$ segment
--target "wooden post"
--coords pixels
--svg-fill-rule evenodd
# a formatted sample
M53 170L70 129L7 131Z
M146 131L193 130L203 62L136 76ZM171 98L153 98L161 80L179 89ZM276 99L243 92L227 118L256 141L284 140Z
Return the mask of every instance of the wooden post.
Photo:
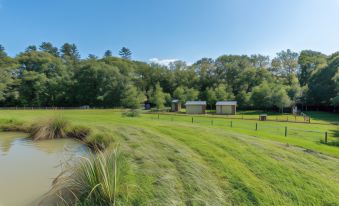
M285 138L287 135L287 126L285 126Z
M325 132L325 143L327 143L328 139L328 134L329 133Z
M258 123L256 123L256 132L258 129Z
M230 125L232 128L233 126L232 121L231 120Z
M194 122L193 118L193 116L191 121L193 125L193 120Z

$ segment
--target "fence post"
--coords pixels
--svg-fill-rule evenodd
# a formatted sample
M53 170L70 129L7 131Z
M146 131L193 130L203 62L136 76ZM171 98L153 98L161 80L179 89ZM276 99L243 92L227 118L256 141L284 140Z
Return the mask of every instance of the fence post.
M194 120L193 119L193 116L191 122L192 120L192 125Z
M329 133L325 132L325 143L327 143L328 139L327 137L329 136L327 134Z
M256 132L258 129L258 123L256 123Z
M287 126L285 126L285 138L287 135Z
M233 126L232 121L231 120L230 125L232 128Z

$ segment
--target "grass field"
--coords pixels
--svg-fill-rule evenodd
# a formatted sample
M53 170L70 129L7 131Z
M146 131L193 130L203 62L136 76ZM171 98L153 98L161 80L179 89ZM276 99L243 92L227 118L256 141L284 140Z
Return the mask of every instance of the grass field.
M46 118L61 115L72 123L83 125L100 130L108 131L114 139L114 143L126 158L128 163L121 178L124 185L116 199L118 205L248 205L339 205L339 147L330 146L319 143L327 130L329 142L338 138L338 125L330 124L309 124L278 122L260 122L249 120L214 119L210 117L194 117L193 124L190 116L160 115L159 120L157 114L144 114L140 117L130 118L121 116L121 113L113 110L85 110L51 111L37 110L39 111L0 111L0 124L6 120L11 119L28 122L32 122ZM319 117L319 121L326 122L329 117L333 121L337 121L338 116L324 117ZM286 125L288 129L287 137L283 134ZM254 129L258 122L258 130Z

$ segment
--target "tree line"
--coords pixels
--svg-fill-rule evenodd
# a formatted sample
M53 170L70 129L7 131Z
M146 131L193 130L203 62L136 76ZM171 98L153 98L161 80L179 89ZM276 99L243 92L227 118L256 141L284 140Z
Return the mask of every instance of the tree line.
M326 55L316 51L306 50L297 53L290 50L278 52L273 59L263 55L223 55L215 59L209 58L203 58L191 65L187 65L184 61L175 61L166 66L153 63L148 63L131 60L132 52L127 48L122 48L119 52L120 57L114 57L109 49L100 57L91 54L86 58L81 58L76 45L67 43L58 48L49 42L43 42L39 47L32 45L14 57L7 55L5 48L0 45L0 106L81 106L86 105L98 107L117 107L138 108L142 102L148 101L160 109L169 104L172 99L178 99L183 102L190 100L206 100L211 109L218 100L237 100L239 108L268 109L279 109L297 105L305 110L307 107L332 109L339 105L339 52L330 55Z

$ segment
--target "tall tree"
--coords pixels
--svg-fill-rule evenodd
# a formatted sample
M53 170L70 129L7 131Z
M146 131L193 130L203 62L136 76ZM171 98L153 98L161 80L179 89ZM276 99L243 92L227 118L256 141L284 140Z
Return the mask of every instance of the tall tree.
M106 50L104 54L104 57L112 57L112 51L110 50Z
M298 77L299 77L299 81L301 86L305 86L308 82L312 74L317 68L326 66L327 62L326 57L326 55L322 54L322 53L309 50L303 50L300 54L299 58L298 59L298 63L300 67L300 71Z
M26 49L25 51L28 52L37 51L37 47L34 45L29 45Z
M151 98L151 102L156 105L156 108L159 109L163 109L165 105L164 105L166 101L165 97L165 93L164 93L162 88L161 87L159 82L158 82L155 87Z
M137 89L134 85L130 84L131 85L128 85L124 92L122 102L122 106L126 107L127 108L136 109L140 108L141 103L145 101L146 99L145 95L139 91Z
M132 53L131 50L125 47L121 47L123 48L119 51L119 55L124 59L126 59L130 60L131 58Z
M276 74L286 78L289 85L291 84L291 78L290 80L291 74L296 74L298 66L298 53L294 52L293 52L289 49L285 50L287 51L282 51L278 53L277 52L277 57L275 57L272 61L272 65L271 70Z
M49 42L42 42L42 43L39 47L40 50L51 54L57 57L59 56L58 48L53 46L53 44Z
M74 61L78 61L80 59L80 55L78 51L77 46L74 44L66 43L63 45L62 46L60 50L61 52L61 56L64 58L69 58Z

